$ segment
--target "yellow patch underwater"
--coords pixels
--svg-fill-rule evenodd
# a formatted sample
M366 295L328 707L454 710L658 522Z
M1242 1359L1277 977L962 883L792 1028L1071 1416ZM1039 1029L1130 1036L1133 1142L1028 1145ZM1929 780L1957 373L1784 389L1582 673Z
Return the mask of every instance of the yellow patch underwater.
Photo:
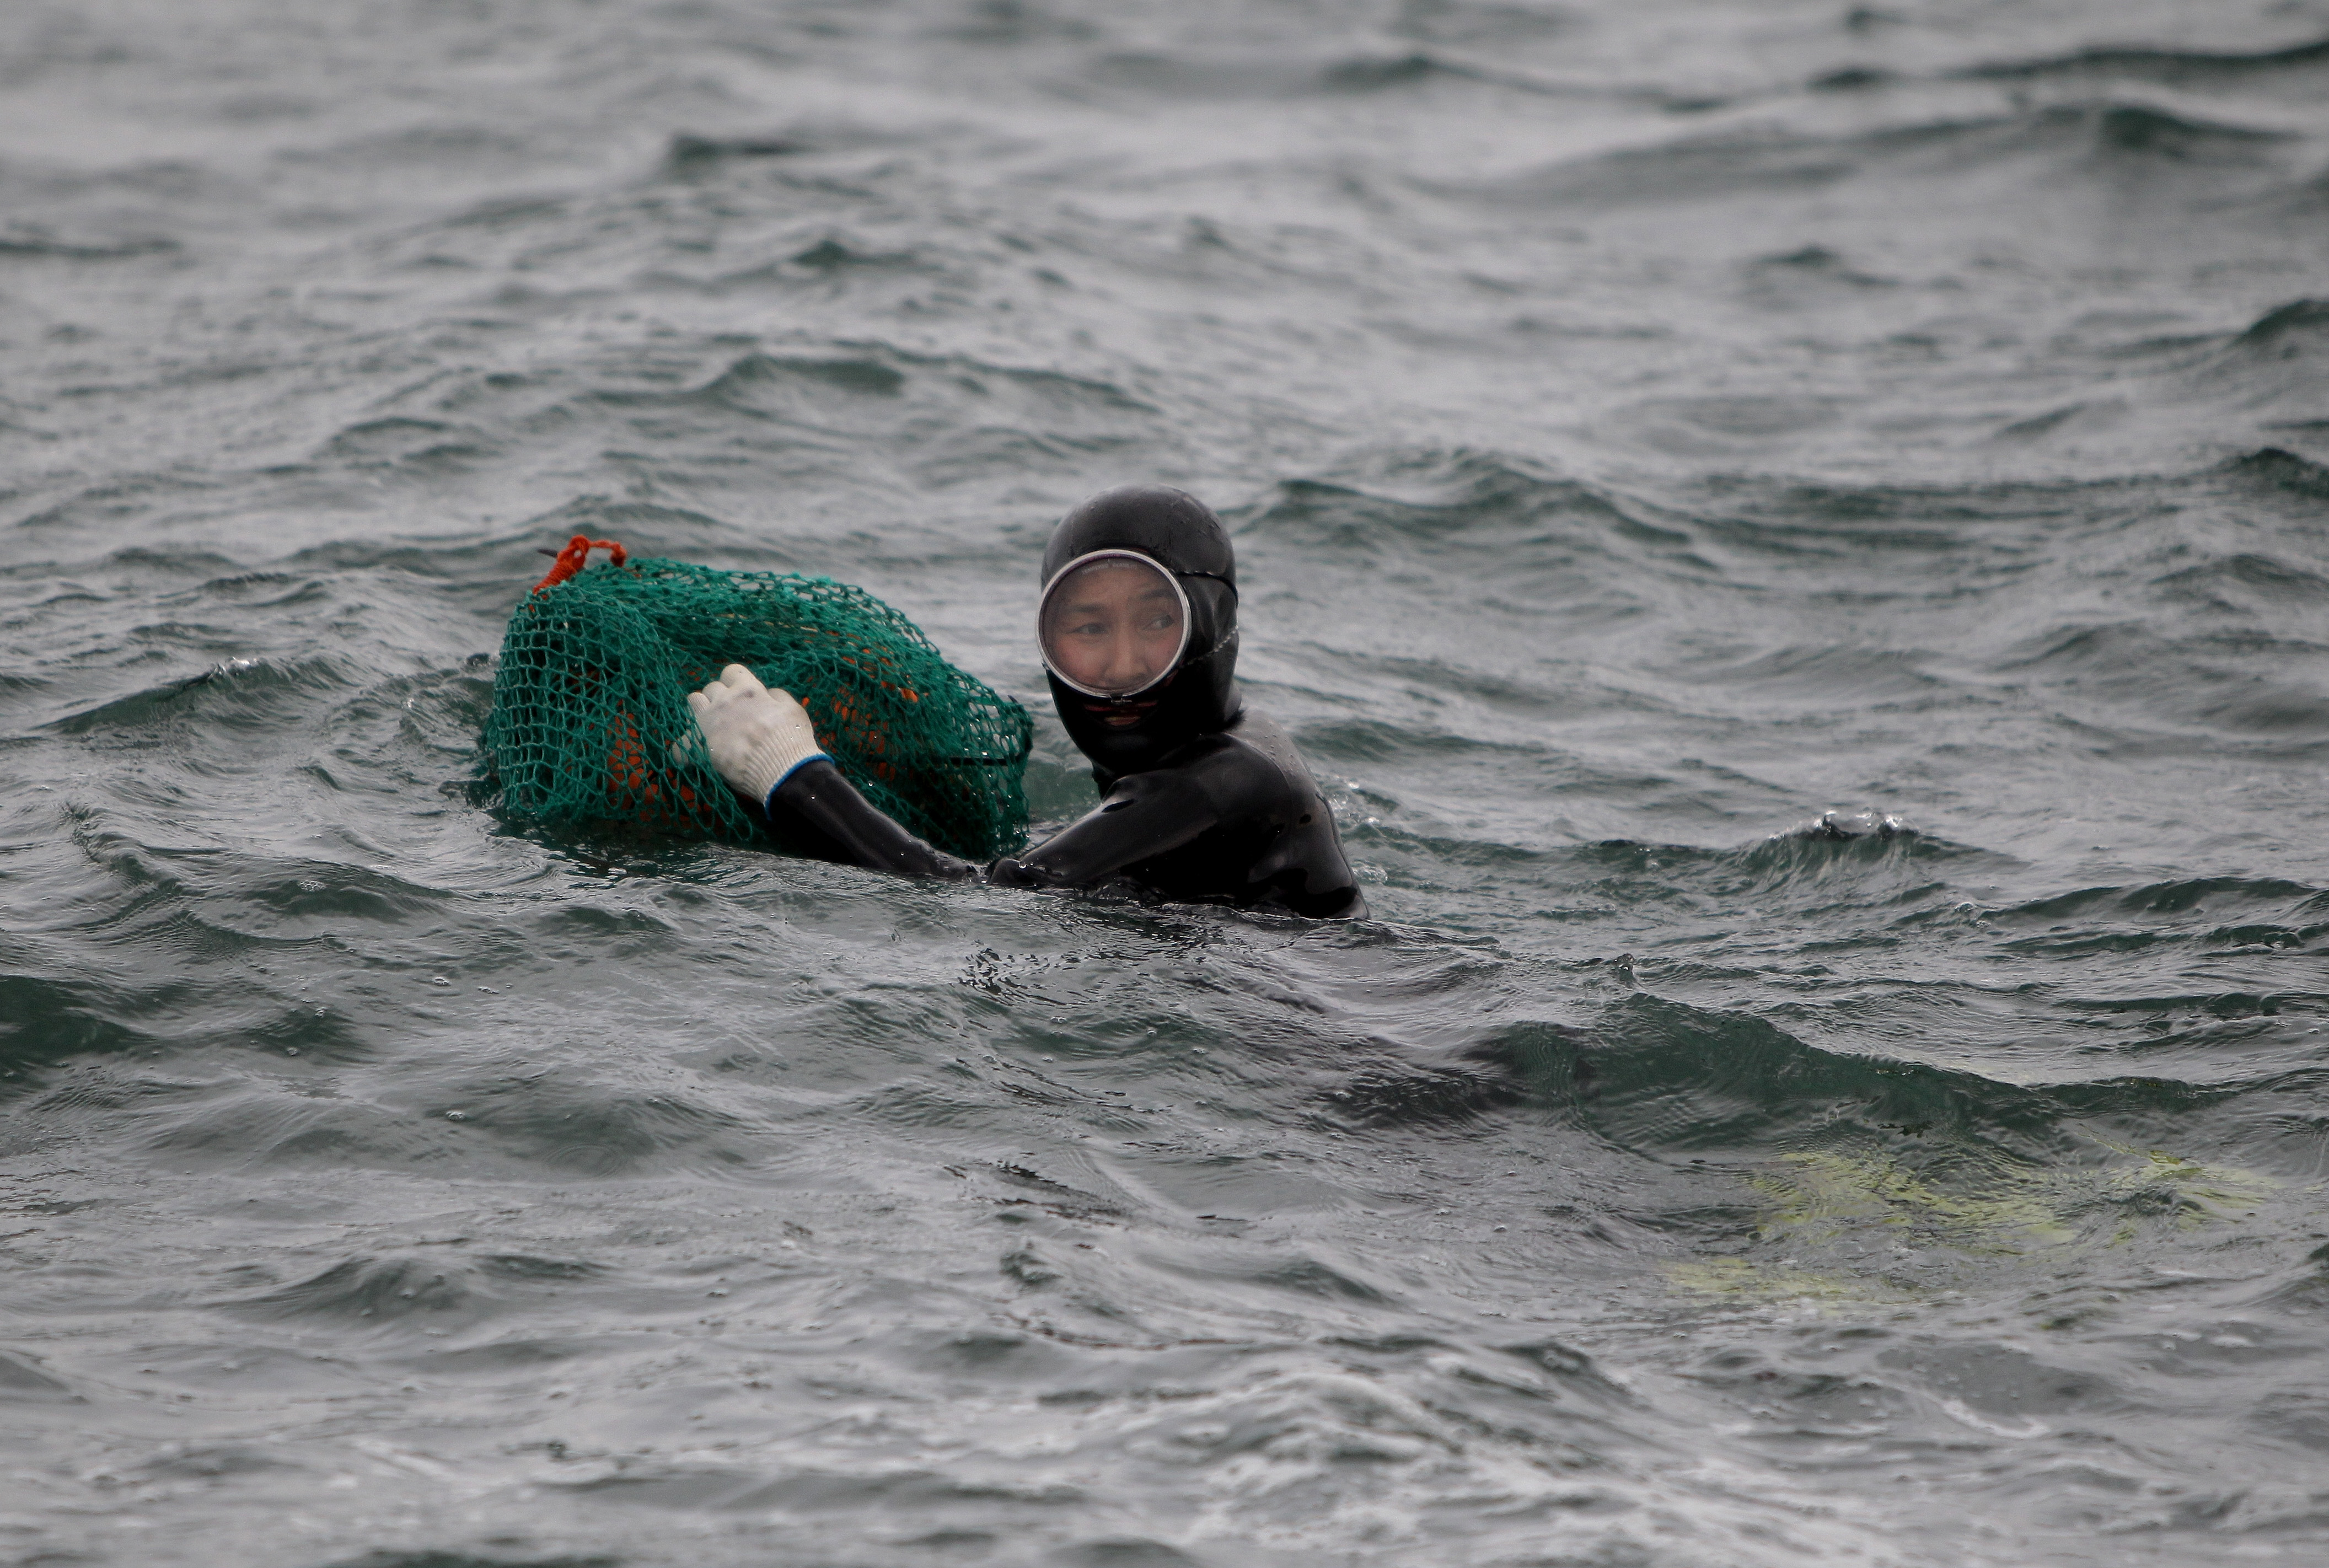
M1865 1268L1808 1269L1791 1257L1773 1263L1736 1256L1668 1264L1664 1271L1674 1285L1696 1295L1768 1306L1795 1301L1820 1308L1902 1304L1926 1298L1931 1287L1902 1282L1884 1272L1896 1258L1939 1249L1968 1258L2013 1259L2078 1246L2119 1246L2155 1228L2183 1231L2248 1219L2287 1185L2260 1172L2187 1159L2173 1154L2104 1145L2136 1163L2086 1169L2041 1169L2009 1164L2002 1157L1939 1176L1911 1170L1895 1157L1822 1151L1787 1154L1744 1176L1762 1202L1753 1237L1759 1244L1809 1249L1853 1240L1886 1242L1890 1258L1870 1258Z

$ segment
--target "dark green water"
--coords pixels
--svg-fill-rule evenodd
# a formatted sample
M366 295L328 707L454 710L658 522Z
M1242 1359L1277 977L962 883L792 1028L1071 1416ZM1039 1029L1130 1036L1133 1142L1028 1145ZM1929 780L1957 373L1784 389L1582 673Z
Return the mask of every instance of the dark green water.
M2312 1564L2329 1550L2329 6L2302 4L1135 4L20 0L0 20L0 1563L394 1568L813 1565ZM1130 478L1190 486L1237 532L1249 698L1290 725L1327 787L1377 919L1331 927L1083 898L922 885L721 847L548 841L478 810L467 789L504 617L570 532L714 565L830 572L895 603L998 689L1041 696L1030 624L1040 542L1073 500ZM1030 792L1054 820L1090 793L1046 713Z

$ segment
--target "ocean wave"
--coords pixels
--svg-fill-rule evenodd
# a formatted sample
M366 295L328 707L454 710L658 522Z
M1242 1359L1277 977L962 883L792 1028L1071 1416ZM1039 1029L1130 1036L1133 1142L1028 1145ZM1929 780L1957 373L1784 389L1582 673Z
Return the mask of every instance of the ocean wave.
M527 132L479 124L427 122L361 135L330 146L281 149L276 156L288 163L309 163L334 169L361 172L397 170L415 165L449 165L469 170L494 164L514 169L527 168L540 155L539 146Z
M27 234L20 231L0 234L0 260L116 260L175 253L183 248L174 239L158 236L115 241L71 241Z
M1494 0L1403 0L1389 28L1395 33L1435 43L1505 48L1562 37L1579 30L1583 19L1561 6L1497 3Z
M2315 391L2329 375L2329 300L2301 298L2275 307L2224 345L2218 357L2200 366L2197 374L2244 378L2249 389L2243 401L2252 404L2267 398L2284 396L2293 390Z
M1072 1563L1812 1563L2319 1557L2320 1173L2329 890L2318 783L2329 754L2322 92L2317 23L2102 8L1561 7L1533 0L1170 5L1023 0L509 6L107 6L0 5L0 66L39 135L0 165L0 1183L13 1552L39 1559L361 1563L369 1568L1049 1558ZM1247 696L1301 741L1375 913L1353 923L884 876L736 847L512 832L467 790L504 622L572 533L657 555L860 582L1037 715L1036 802L1062 822L1093 805L1090 773L1050 713L1028 625L1044 532L1083 495L1127 480L1180 484L1222 509L1238 543Z
M2267 487L2309 499L2329 498L2329 467L2280 449L2268 447L2225 461L2221 468L2224 473Z
M2252 87L2282 76L2306 78L2329 72L2329 39L2249 53L2101 45L2065 55L2000 61L1964 68L1955 74L1973 80L2016 80L2100 78L2147 80L2173 87Z
M1892 1159L1944 1169L1973 1157L2032 1174L2061 1169L2073 1145L2101 1155L2152 1137L2164 1118L2241 1102L2258 1117L2253 1153L2269 1147L2269 1110L2286 1094L2305 1092L2324 1076L2319 1071L2258 1062L2232 1081L2187 1084L2158 1076L2099 1073L2082 1081L2025 1086L1967 1070L1816 1049L1765 1018L1641 994L1609 1007L1590 1025L1513 1025L1466 1049L1465 1056L1523 1085L1529 1102L1557 1110L1622 1148L1662 1160L1696 1157L1753 1160L1812 1149L1888 1150ZM2186 1138L2211 1150L2223 1149L2222 1133L2202 1134L2195 1125Z
M1174 100L1292 99L1307 96L1372 94L1409 88L1440 79L1545 92L1591 92L1593 88L1565 88L1421 48L1401 52L1306 59L1297 53L1205 53L1151 51L1114 52L1099 56L1088 69L1088 79L1099 86L1170 98Z
M791 156L813 150L815 145L804 138L779 137L711 137L680 132L670 138L665 154L666 164L674 172L690 173L707 165L735 160Z
M1617 207L1820 189L1860 177L1946 179L2006 164L2045 158L2064 174L2107 173L2117 167L2250 169L2268 181L2281 178L2271 151L2296 141L2294 132L2181 113L2150 104L2108 100L2039 106L2016 113L1921 121L1834 135L1812 135L1768 125L1700 135L1567 161L1472 190L1479 197L1498 201Z
M1607 595L1600 610L1613 615L1629 596L1621 562L1699 575L1712 569L1692 552L1695 535L1673 526L1659 509L1616 489L1566 477L1510 454L1464 449L1377 451L1333 476L1280 480L1267 497L1230 513L1240 536L1299 558L1336 566L1403 562L1438 573L1496 562L1506 591L1562 600L1589 592Z

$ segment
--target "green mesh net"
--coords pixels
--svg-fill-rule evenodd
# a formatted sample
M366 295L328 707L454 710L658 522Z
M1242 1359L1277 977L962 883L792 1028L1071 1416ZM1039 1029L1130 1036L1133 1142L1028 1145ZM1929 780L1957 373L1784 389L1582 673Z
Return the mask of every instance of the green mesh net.
M668 560L638 559L571 574L582 557L571 545L549 580L514 609L504 637L483 742L482 777L489 800L506 814L563 831L637 830L740 843L766 842L766 828L712 770L685 698L731 663L746 665L768 685L789 690L807 709L824 750L868 799L917 835L956 855L985 862L1022 845L1028 818L1022 786L1032 733L1026 710L949 664L910 620L859 589L827 579L716 570Z

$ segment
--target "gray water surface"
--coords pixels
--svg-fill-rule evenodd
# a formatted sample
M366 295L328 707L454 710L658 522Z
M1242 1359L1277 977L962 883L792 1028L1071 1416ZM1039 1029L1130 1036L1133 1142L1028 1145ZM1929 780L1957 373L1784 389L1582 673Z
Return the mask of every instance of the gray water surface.
M393 1568L927 1565L2314 1564L2329 1552L2329 3L1251 1L14 0L0 17L0 1563ZM1041 542L1078 497L1132 479L1184 485L1222 510L1240 547L1249 697L1292 728L1328 790L1376 918L1347 925L900 881L720 846L554 839L482 810L468 786L505 615L570 533L715 565L831 573L900 606L966 669L1037 705L1031 618ZM1042 710L1030 795L1051 821L1092 798L1071 748Z

